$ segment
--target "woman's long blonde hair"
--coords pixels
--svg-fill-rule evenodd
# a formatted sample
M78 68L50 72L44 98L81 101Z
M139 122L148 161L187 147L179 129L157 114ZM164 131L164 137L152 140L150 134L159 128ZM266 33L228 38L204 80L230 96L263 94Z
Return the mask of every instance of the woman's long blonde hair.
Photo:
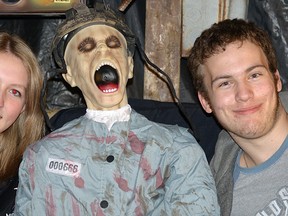
M44 133L44 120L40 106L40 95L43 79L40 67L36 58L33 52L25 42L16 35L11 35L5 32L0 32L0 53L9 53L14 55L20 59L25 67L28 75L28 86L27 86L25 110L21 113L15 122L6 130L0 134L0 180L4 180L16 175L22 158L23 153L28 145L43 137Z

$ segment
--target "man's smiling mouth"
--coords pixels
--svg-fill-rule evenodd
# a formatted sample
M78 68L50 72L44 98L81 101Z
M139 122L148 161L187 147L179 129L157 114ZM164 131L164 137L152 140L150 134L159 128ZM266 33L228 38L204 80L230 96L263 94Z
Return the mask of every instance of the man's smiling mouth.
M259 111L261 106L259 105L256 106L250 107L240 109L234 112L237 113L239 115L249 115L251 114Z

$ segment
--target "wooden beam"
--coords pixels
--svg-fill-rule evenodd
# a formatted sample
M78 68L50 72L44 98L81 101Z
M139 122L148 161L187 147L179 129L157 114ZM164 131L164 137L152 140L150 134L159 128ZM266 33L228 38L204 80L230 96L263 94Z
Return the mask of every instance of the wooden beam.
M160 68L169 75L172 80L175 89L178 97L179 97L180 71L181 49L182 21L182 0L146 0L146 19L145 42L145 51L149 59ZM159 79L159 75L149 68L146 67L144 75L144 99L151 99L159 101L173 101L173 98L167 85L163 80Z
M247 9L249 0L195 0L183 0L182 5L182 11L183 17L182 21L183 25L182 44L182 57L188 57L191 49L196 39L201 33L204 29L209 28L212 24L228 18L246 18Z

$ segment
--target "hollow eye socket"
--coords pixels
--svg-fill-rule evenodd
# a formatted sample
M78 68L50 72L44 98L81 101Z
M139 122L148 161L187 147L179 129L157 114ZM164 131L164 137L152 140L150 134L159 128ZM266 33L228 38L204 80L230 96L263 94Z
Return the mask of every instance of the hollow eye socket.
M78 46L78 49L79 51L84 53L89 52L94 49L97 45L97 44L93 38L89 37L85 38Z
M106 40L106 42L105 40L107 46L110 48L117 48L121 47L121 45L120 41L116 36L112 35L113 36L109 36Z

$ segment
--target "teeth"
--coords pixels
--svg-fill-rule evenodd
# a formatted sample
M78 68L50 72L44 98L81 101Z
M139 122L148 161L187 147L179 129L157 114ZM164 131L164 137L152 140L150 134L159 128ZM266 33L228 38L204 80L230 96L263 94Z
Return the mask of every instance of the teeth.
M116 88L112 88L114 89L103 90L104 93L111 93L116 91L118 89Z
M103 62L99 65L98 66L96 69L97 70L99 70L102 66L107 65L111 66L111 67L115 68L115 67L112 63L108 62Z

